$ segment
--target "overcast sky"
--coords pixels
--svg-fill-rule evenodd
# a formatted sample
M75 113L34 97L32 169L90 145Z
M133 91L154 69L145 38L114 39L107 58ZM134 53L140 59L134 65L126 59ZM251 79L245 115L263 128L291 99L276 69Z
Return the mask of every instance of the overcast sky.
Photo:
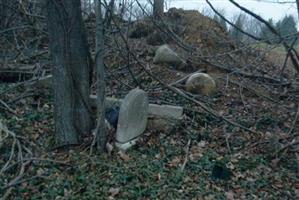
M296 3L284 3L286 4L270 3L277 0L236 0L236 2L245 7L267 19L272 18L276 21L282 18L286 15L290 15L291 14L295 16L295 19L298 19ZM167 4L167 7L178 7L186 9L195 9L201 11L204 9L206 10L208 7L205 0L166 0ZM224 9L226 17L232 17L241 11L237 8L227 0L210 0L214 7L218 9ZM293 0L285 0L289 2ZM282 3L284 0L280 0Z

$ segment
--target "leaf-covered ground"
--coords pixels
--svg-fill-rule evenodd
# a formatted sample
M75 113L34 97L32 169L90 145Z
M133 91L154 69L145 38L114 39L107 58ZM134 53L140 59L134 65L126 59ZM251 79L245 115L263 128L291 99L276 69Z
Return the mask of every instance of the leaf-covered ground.
M221 126L222 122L204 113L195 115L187 111L183 122L167 132L162 131L155 131L150 134L151 130L147 130L145 135L137 146L125 153L118 152L114 150L111 155L89 155L89 143L85 142L80 146L56 150L50 149L53 142L53 108L51 98L44 90L34 98L29 98L16 104L14 110L18 112L16 116L6 112L1 112L1 117L7 125L10 130L34 143L34 147L24 141L23 145L34 149L34 155L37 159L32 161L26 168L26 173L19 183L12 187L9 193L9 199L296 199L298 192L297 160L292 154L284 153L279 163L273 154L276 149L274 139L245 133L239 134L243 131L234 127L225 127L226 131ZM230 172L229 179L215 178L212 173L213 169L218 162L224 164ZM260 119L256 125L257 129L266 130L267 127L277 125L276 118L268 116ZM2 186L14 176L19 166L9 170L1 178ZM10 151L3 145L0 149L3 163ZM22 94L24 87L13 91L11 98ZM12 85L1 84L1 92ZM236 133L226 140L227 131ZM8 190L4 189L0 192L6 195ZM202 124L196 128L195 122Z

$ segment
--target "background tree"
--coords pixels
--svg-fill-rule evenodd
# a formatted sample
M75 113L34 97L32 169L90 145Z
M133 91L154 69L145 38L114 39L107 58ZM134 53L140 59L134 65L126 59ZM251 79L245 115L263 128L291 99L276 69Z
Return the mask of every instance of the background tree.
M262 25L261 27L260 36L263 40L264 39L266 42L273 43L277 42L278 38L273 33L266 25ZM273 19L269 19L268 22L272 27L276 27L275 26Z
M154 17L161 17L163 15L164 11L164 0L154 0L153 9L153 13Z
M217 15L216 13L213 18L213 20L214 20L220 24L224 29L225 30L227 31L227 25L225 20Z
M220 18L219 24L220 22L220 24L224 29L225 30L227 31L228 30L226 22L223 18Z
M297 9L298 17L299 19L299 0L296 0Z
M296 23L294 17L291 15L287 15L281 20L276 23L276 28L281 35L282 37L286 37L286 39L285 39L288 44L291 44L293 40L293 39L292 35L296 33L297 32Z
M89 95L89 74L91 65L86 36L83 27L80 0L48 0L47 3L48 19L48 29L50 40L50 48L52 56L53 67L52 71L53 77L54 101L54 116L55 124L56 144L60 146L72 144L78 144L82 135L90 132L91 128L91 120L90 109L88 101Z
M243 33L242 33L237 29L233 27L231 27L230 32L229 30L231 38L237 41L242 41L243 37ZM236 19L235 23L233 24L237 27L242 30L244 29L244 22L245 16L241 14L240 14L234 18L236 18Z

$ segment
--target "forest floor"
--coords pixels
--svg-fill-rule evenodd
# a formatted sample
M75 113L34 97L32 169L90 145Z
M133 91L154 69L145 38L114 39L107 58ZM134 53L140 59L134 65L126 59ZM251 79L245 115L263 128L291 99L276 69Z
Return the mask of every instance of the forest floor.
M129 47L153 75L148 75L137 61L120 60L116 50L107 56L107 95L121 98L131 89L138 85L130 75L130 69L148 93L152 103L177 105L184 107L184 118L174 126L165 130L148 128L137 144L125 153L114 149L111 154L90 154L90 145L92 137L85 138L81 145L60 149L53 149L54 139L53 99L51 90L48 86L28 81L16 83L0 83L1 106L0 119L12 133L6 137L4 131L0 132L0 169L6 169L0 172L0 196L5 199L159 199L299 199L299 193L298 134L299 128L297 119L299 112L297 83L290 68L285 71L281 80L286 80L291 83L286 85L274 82L280 71L270 61L261 56L262 62L244 50L233 52L233 59L227 61L220 56L211 59L221 59L224 65L238 65L239 69L250 63L256 68L250 69L253 75L247 76L236 73L193 61L192 71L203 69L214 77L217 83L217 92L210 96L205 96L186 94L191 98L201 102L218 113L218 117L206 111L198 104L164 87L163 83L170 84L190 73L185 70L179 70L171 67L152 64L152 47L143 38L128 39ZM239 125L233 125L224 121L223 116ZM128 63L131 69L122 67ZM21 157L22 163L15 162ZM23 65L23 62L10 65ZM5 166L9 160L9 167ZM177 87L183 90L182 85ZM187 35L181 35L188 39ZM263 77L258 76L261 72Z

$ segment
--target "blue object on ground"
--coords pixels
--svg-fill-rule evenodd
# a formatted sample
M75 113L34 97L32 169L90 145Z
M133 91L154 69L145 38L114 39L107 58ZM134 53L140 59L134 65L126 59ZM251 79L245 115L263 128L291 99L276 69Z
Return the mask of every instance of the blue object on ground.
M113 107L106 109L105 113L105 117L106 119L115 130L117 127L119 113L120 107L118 106L113 106Z

